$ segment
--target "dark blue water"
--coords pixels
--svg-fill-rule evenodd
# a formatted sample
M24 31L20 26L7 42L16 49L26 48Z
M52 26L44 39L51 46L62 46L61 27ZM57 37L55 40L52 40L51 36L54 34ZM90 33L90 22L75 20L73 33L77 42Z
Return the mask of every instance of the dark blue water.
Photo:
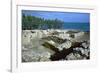
M84 31L90 31L90 23L64 23L62 27L62 29L72 29Z

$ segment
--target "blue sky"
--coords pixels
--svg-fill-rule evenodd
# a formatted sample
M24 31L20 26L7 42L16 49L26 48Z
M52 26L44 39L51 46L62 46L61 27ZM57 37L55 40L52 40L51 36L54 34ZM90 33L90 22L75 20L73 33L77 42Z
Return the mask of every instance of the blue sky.
M78 13L74 12L54 12L48 11L50 12L46 11L38 11L26 10L22 10L22 13L26 14L24 15L29 15L39 17L46 19L52 19L50 20L56 19L56 18L65 22L73 22L71 23L75 22L84 23L89 23L90 21L90 14L88 13L82 13L76 12Z

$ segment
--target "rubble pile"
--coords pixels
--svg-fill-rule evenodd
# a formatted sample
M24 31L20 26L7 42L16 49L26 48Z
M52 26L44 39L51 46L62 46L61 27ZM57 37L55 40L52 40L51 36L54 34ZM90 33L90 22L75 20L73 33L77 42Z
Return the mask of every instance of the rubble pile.
M79 60L90 59L90 39L84 39L84 37L87 38L89 38L87 31L85 35L85 32L77 31L70 31L69 33L67 29L67 31L63 30L63 31L54 30L50 31L46 30L23 30L22 33L22 62L33 62L48 61L53 61L68 60ZM87 37L84 36L86 35ZM83 41L78 41L81 40ZM83 36L83 40L82 38Z

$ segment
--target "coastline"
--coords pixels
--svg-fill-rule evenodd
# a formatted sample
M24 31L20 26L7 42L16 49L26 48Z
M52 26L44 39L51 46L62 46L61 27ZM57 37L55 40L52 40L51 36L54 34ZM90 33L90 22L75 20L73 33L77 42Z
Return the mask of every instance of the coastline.
M72 29L68 30L70 29L65 30L51 29L52 30L48 29L50 30L22 30L22 48L23 46L22 51L22 62L39 62L43 61L46 62L44 61L63 60L61 59L66 60L75 60L86 59L90 58L89 51L90 53L89 46L90 36L90 32L88 31L89 32L85 31L81 31ZM75 55L73 55L73 52L75 51L77 52L79 50L85 53L86 53L87 57L86 55L85 57L80 55L78 52L78 54L74 53L79 56L75 57ZM85 50L87 49L83 50L85 49L79 46L85 43L85 47L88 46L88 50L87 48L88 51ZM73 45L73 43L76 44L77 42L81 44L77 46L75 44L74 46L76 46L76 47L71 48ZM67 57L63 57L65 55L63 55L66 50L65 56ZM63 56L60 58L57 58L61 55ZM65 47L65 51L63 53L63 51ZM67 54L69 50L69 52L71 53ZM78 50L76 50L75 49L78 48ZM56 56L58 57L53 57ZM72 50L74 49L74 51ZM27 57L28 55L28 59Z

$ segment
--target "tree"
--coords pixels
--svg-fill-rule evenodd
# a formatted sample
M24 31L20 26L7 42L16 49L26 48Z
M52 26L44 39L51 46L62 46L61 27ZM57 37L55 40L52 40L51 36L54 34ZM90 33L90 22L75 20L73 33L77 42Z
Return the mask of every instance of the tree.
M22 30L27 30L40 29L61 29L62 27L63 22L61 20L55 19L53 20L41 18L35 16L31 16L23 14L22 15Z

